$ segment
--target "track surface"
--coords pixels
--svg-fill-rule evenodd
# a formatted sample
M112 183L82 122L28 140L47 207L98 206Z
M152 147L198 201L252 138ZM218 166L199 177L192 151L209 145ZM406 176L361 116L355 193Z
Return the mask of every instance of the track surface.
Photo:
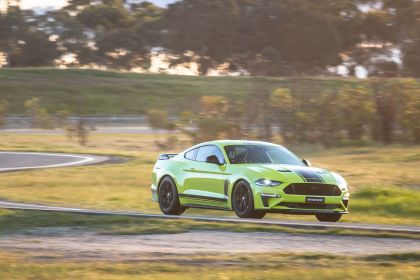
M355 236L274 233L266 232L241 232L243 233L220 231L192 231L174 234L159 234L107 235L103 233L65 228L38 228L22 234L0 236L0 252L10 251L27 254L39 259L57 259L93 260L160 261L170 260L178 262L198 261L191 256L211 255L216 256L229 254L278 253L290 252L295 253L308 253L348 255L384 254L420 251L420 242L412 239L396 238L383 238ZM216 263L218 258L212 258Z
M76 166L90 164L95 164L104 162L109 160L111 158L107 156L86 155L72 154L49 153L29 152L0 152L0 172L11 171L15 171L33 169L51 168L58 167Z
M243 223L265 225L275 225L295 228L332 229L343 229L368 231L420 234L420 227L416 226L388 225L365 224L351 223L328 223L284 220L263 220L215 217L185 216L167 216L156 214L147 214L136 212L113 211L65 207L12 202L6 201L0 201L0 208L27 210L51 211L62 212L86 214L107 215L120 215L147 218L174 219L187 219L201 221L222 222ZM14 171L41 168L64 167L100 163L106 162L110 157L87 155L61 154L51 153L9 152L0 152L0 172L9 171Z

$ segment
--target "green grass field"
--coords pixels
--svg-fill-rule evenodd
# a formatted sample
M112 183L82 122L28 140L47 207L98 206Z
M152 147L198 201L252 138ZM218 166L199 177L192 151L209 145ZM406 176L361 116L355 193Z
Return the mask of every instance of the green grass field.
M160 152L154 145L152 135L126 134L117 135L93 134L89 146L82 147L70 141L63 135L22 135L0 134L0 150L15 150L111 154L131 157L130 161L120 164L63 168L6 173L0 174L0 198L18 201L35 202L62 205L110 209L135 210L150 213L159 213L159 207L151 201L150 187L152 166ZM349 147L330 150L306 146L291 148L302 157L310 159L314 166L324 167L341 173L348 180L352 194L350 205L350 215L344 216L343 221L354 222L405 224L420 225L420 208L418 204L420 197L420 177L418 171L420 160L420 146L396 146ZM187 214L235 215L231 212L190 209ZM299 216L270 214L269 218L305 219L316 220L311 216ZM192 144L182 140L180 146L172 151L174 153Z
M42 106L51 112L59 110L67 110L73 114L104 115L129 115L142 114L152 108L166 108L171 114L176 114L180 111L194 111L197 107L200 97L204 95L219 95L233 98L244 99L255 90L256 82L258 82L268 89L283 87L289 87L290 79L278 78L231 77L197 77L166 75L126 73L109 71L83 70L65 70L34 68L27 68L23 69L0 69L0 100L7 100L10 104L9 114L24 114L23 101L37 96L41 101ZM305 78L311 90L318 88L333 88L350 83L356 84L365 83L365 81L348 79L317 79Z

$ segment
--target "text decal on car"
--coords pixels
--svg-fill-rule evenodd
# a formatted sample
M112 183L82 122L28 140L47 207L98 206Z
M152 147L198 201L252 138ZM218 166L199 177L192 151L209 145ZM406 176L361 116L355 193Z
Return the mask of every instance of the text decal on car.
M308 203L323 203L325 202L325 198L323 197L315 197L307 196L305 202Z

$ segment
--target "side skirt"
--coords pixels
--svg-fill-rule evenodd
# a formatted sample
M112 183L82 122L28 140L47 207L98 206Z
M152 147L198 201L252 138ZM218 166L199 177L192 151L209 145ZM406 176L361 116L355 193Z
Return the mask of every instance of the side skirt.
M208 209L221 210L232 210L227 207L228 198L218 198L205 196L186 194L179 194L179 197L188 200L183 202L186 202L180 204L185 207L196 208Z
M211 206L202 205L194 204L182 204L183 207L195 208L206 209L218 210L231 211L231 209L225 207Z
M229 200L226 198L220 198L204 196L197 195L183 194L179 194L179 197L182 197L196 199L201 199L211 201L222 202L226 202Z

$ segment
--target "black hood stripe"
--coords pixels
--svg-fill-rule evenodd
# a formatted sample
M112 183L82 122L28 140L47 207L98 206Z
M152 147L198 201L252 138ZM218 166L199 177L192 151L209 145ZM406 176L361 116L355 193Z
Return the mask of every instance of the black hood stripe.
M299 175L305 182L314 183L325 183L325 182L322 177L315 172L314 171L302 168L291 168L291 170Z

